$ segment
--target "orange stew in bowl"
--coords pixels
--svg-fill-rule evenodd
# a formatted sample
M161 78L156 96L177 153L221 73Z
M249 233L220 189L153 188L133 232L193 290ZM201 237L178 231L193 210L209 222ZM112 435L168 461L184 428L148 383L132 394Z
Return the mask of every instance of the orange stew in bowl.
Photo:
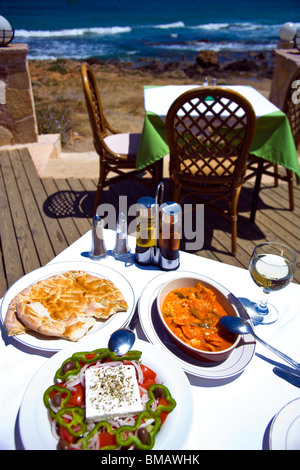
M162 310L163 317L168 326L177 337L190 346L203 351L221 351L227 349L234 343L236 336L224 329L219 324L219 318L228 314L217 299L215 294L212 290L205 287L199 282L195 287L179 288L172 291L167 295L163 303Z

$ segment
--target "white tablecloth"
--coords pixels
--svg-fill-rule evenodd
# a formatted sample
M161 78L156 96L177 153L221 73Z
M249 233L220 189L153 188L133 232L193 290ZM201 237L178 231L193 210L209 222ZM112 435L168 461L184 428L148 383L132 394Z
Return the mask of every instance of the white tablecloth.
M144 87L144 106L146 111L154 113L159 116L163 120L165 120L168 111L171 103L180 95L185 92L196 87L196 85L166 85L168 86L156 87ZM252 104L256 117L258 118L271 113L278 111L278 108L268 100L255 89L248 86L237 85L233 86L224 86L224 88L228 88L241 94Z
M300 389L277 377L273 371L274 365L281 363L280 359L258 343L253 358L242 373L229 379L215 380L201 378L187 374L192 390L194 410L190 432L184 447L189 450L214 449L259 449L268 448L268 436L270 424L276 413L287 403L300 396ZM41 352L19 345L8 337L2 328L2 336L0 342L0 375L1 379L0 400L1 405L0 424L0 450L22 449L18 427L18 412L25 389L36 371L48 361L49 353ZM300 286L293 283L282 291L270 295L270 299L280 312L280 319L272 325L255 327L257 334L270 343L296 360L300 361L299 335L300 327ZM261 292L253 283L247 270L231 266L190 254L181 253L180 269L194 271L213 278L239 298L257 299ZM115 269L125 276L133 286L137 300L145 285L154 277L162 272L158 269L142 269L134 264L128 265L109 256L102 263ZM87 261L86 254L91 246L91 232L90 231L55 258L53 262L72 261ZM108 250L114 247L114 232L105 231L105 238ZM142 330L138 325L137 332L140 339L146 339ZM134 252L135 239L130 238L130 246Z

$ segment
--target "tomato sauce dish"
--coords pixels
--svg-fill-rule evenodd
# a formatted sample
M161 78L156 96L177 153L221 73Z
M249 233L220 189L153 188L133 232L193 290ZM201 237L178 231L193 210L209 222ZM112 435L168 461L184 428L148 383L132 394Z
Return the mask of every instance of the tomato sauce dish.
M192 357L211 362L219 362L225 360L229 356L239 343L241 337L225 330L219 323L219 318L225 315L239 316L237 309L230 299L227 290L213 280L203 276L192 275L188 277L177 277L166 282L159 290L157 298L157 308L164 327L177 346Z

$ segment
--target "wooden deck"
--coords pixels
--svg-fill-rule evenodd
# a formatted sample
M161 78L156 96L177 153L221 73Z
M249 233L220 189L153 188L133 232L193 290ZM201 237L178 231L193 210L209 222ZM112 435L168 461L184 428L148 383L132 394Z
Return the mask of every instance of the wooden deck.
M40 179L27 149L0 151L0 298L8 288L23 275L45 264L89 230L91 226L93 201L97 179ZM229 224L221 218L209 212L205 212L204 235L204 247L195 254L230 264L248 268L250 255L255 245L263 241L280 241L294 248L299 260L295 275L295 282L300 283L300 188L295 185L295 209L292 213L288 209L288 196L287 187L284 183L275 189L271 182L262 186L255 224L248 223L251 203L253 184L249 182L242 190L239 207L238 236L238 248L236 257L231 256L230 251L231 241ZM102 202L113 204L119 210L119 194L128 196L127 207L131 206L143 195L152 195L146 187L140 184L124 182L113 186L104 192ZM168 185L166 181L165 200L168 200ZM184 239L181 248L185 249Z

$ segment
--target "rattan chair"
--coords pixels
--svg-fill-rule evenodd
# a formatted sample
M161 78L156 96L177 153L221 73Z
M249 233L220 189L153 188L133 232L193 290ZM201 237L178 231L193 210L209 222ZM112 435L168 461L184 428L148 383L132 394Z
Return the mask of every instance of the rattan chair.
M294 181L295 177L294 172L288 169L280 169L278 164L274 164L263 159L251 155L248 161L248 170L246 180L247 180L255 176L255 183L250 216L250 222L254 222L257 208L259 193L261 185L261 180L263 175L274 177L274 184L276 188L280 180L288 183L289 201L289 208L292 212L294 209ZM293 95L296 89L292 86L295 81L300 80L300 70L297 70L290 82L287 89L282 110L287 116L290 125L296 148L298 149L300 144L300 105L293 100Z
M155 190L162 176L161 171L161 162L157 162L140 171L136 167L136 157L139 145L141 134L126 133L120 133L110 126L104 115L98 87L94 73L91 66L87 63L83 62L81 68L82 78L85 98L91 127L93 135L94 146L100 158L100 164L99 177L94 205L94 212L95 214L101 198L103 188L125 179L134 179L146 185ZM141 178L148 172L150 173L151 179Z
M235 256L237 247L237 211L238 201L244 178L249 150L255 130L256 120L254 111L250 103L241 95L231 90L220 87L199 87L186 92L176 99L169 109L166 120L166 126L168 142L170 149L170 175L172 200L181 203L187 197L197 197L198 202L204 203L205 207L217 212L230 221L231 225L231 252ZM220 200L226 200L225 209L217 205Z

